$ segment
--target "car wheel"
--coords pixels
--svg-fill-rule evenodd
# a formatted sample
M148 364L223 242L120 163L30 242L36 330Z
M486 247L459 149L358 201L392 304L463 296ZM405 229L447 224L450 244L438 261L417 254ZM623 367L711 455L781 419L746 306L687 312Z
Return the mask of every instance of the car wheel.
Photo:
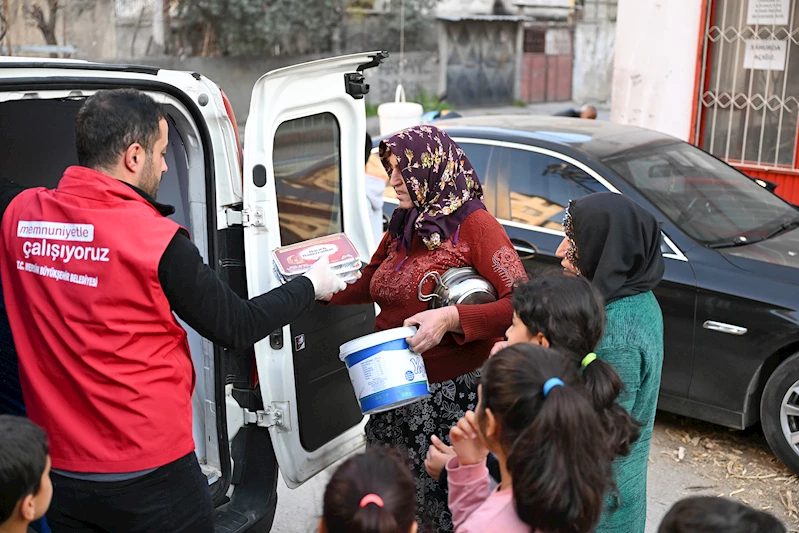
M761 422L765 436L773 452L784 464L794 472L799 473L799 354L795 354L782 363L772 374L766 384L761 399Z

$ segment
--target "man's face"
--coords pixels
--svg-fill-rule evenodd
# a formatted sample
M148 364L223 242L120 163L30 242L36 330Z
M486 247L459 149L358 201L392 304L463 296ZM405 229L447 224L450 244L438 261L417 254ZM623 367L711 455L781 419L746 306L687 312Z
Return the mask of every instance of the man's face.
M165 120L161 119L159 123L160 134L153 146L152 152L147 154L146 162L143 167L139 182L141 189L153 198L156 197L162 176L168 169L165 159L168 142L168 126Z

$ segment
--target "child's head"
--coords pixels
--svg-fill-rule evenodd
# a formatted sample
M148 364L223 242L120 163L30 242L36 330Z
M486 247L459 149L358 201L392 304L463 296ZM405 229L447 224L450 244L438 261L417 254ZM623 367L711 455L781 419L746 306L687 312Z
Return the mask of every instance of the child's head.
M592 530L601 515L605 490L612 481L611 461L614 454L601 423L584 390L584 386L574 365L559 352L534 344L520 343L501 350L485 363L481 380L477 417L484 440L490 449L506 459L518 516L533 529L574 533Z
M414 518L415 510L415 483L409 467L402 462L399 452L384 448L375 448L350 458L339 467L329 481L324 494L323 518L320 522L320 533L416 533L417 525Z
M714 497L692 497L680 501L674 505L664 518L657 533L785 533L786 529L777 518L767 513L757 510L735 501Z
M8 415L0 415L0 526L9 522L25 524L41 518L49 507L52 496L52 486L49 476L50 467L49 448L44 431L26 418Z
M513 293L514 322L507 332L509 342L530 342L557 349L568 356L576 368L582 368L587 390L609 436L615 444L616 455L628 455L631 444L637 440L640 432L639 425L631 415L615 402L623 387L622 381L612 366L596 358L594 352L603 336L606 316L601 295L588 281L581 277L561 275L539 277L518 287Z

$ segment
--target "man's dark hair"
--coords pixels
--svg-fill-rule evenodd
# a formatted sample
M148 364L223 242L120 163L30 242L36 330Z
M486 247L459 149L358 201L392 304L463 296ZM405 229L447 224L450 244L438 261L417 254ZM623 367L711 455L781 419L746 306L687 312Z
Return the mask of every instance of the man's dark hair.
M49 446L44 431L26 418L9 415L0 415L0 524L8 520L17 504L23 497L39 492L41 479L46 467Z
M371 152L373 148L373 142L372 138L368 132L366 133L365 150L365 163L367 163L371 155Z
M140 143L149 156L160 133L159 121L166 117L163 106L141 91L129 89L99 91L87 99L79 111L76 120L76 146L79 165L94 169L107 169L113 167L125 151L134 143Z
M739 502L717 497L690 497L677 502L666 515L658 530L659 533L785 533L786 529L778 519L768 513L754 509Z

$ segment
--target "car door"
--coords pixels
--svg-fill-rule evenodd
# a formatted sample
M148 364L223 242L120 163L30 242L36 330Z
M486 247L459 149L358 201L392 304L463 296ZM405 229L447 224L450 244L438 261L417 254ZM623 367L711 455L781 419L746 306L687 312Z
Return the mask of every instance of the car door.
M272 267L271 252L276 247L344 231L355 244L363 261L368 261L373 248L364 181L363 144L366 130L363 94L367 89L357 71L359 67L374 66L383 57L378 54L355 54L276 70L263 76L255 85L245 134L244 185L245 253L249 295L259 295L280 285ZM278 463L288 487L294 488L340 458L358 449L364 443L362 416L344 365L339 361L339 345L374 331L374 306L317 306L313 310L254 346L264 410L258 414L258 423L269 428Z
M569 201L596 192L620 192L611 182L586 164L564 154L541 147L485 140L485 144L494 144L491 159L496 166L496 216L502 224L520 256L529 278L563 272L559 260L555 255L557 248L564 237L563 220ZM693 344L695 324L696 282L693 269L686 257L664 233L661 249L666 265L664 278L655 291L664 316L666 358L663 365L661 392L678 397L687 397L693 362ZM479 140L469 139L473 145ZM658 213L654 213L657 218L664 218Z

